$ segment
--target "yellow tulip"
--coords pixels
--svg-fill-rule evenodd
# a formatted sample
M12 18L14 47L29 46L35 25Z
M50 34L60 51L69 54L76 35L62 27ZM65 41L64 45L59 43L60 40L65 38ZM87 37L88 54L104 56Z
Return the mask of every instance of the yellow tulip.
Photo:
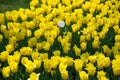
M49 51L50 50L50 46L51 46L49 42L44 42L43 44L43 48L45 51Z
M79 74L80 80L88 80L88 78L89 78L87 73L84 71L79 71Z
M87 69L88 73L90 76L94 76L96 72L96 67L92 64L94 63L88 63L86 66L86 71Z
M102 45L103 51L107 56L111 56L111 49L106 45L104 45L103 47Z
M3 39L3 35L1 34L0 34L0 41L1 43Z
M97 76L98 80L110 80L105 77L106 75L106 71L105 73L102 69L102 71L98 71L97 74Z
M6 30L6 26L5 25L1 25L0 30L3 34Z
M120 60L119 62L120 56L118 55L117 54L116 59L112 60L112 64L113 74L116 76L120 75L120 63L119 65Z
M8 65L7 67L3 67L2 72L2 74L4 78L8 78L10 75L10 67Z
M90 55L92 56L88 56L90 57L88 58L91 63L95 63L96 62L96 58L98 58L94 55Z
M28 45L29 47L33 47L36 46L37 42L37 39L34 37L30 38L28 41Z
M50 59L45 59L44 62L44 68L46 72L50 73L52 68L52 66L51 68L52 63Z
M10 66L10 70L14 73L16 73L18 70L18 63L16 62L11 62Z
M86 38L85 40L85 35L81 35L80 38L80 42L85 42Z
M25 68L26 66L26 72L30 73L33 72L34 68L35 70L35 66L34 63L30 60L28 60L25 65L24 63Z
M35 67L36 69L37 67L37 69L41 67L41 62L43 61L39 60L35 60L34 59L33 64Z
M80 56L81 50L80 48L79 48L75 45L73 48L74 51L76 56Z
M3 62L4 62L8 59L9 53L6 51L2 51L4 52L1 52L0 56L0 60Z
M37 52L32 52L31 56L32 58L32 60L36 60L40 57L39 56L40 53L36 51Z
M21 63L24 65L28 62L28 58L26 57L24 57L21 59Z
M69 74L68 76L68 71L67 70L63 70L61 73L62 79L64 80L68 80Z
M79 59L75 59L74 62L75 69L77 72L82 71L83 65L83 61Z
M106 68L110 66L110 58L109 57L105 57L104 59L105 63L104 67L106 67Z
M81 50L85 51L87 47L87 42L82 42L81 44L80 42Z
M11 44L7 44L6 49L7 52L12 53L10 52L14 51L14 46Z
M60 56L61 52L60 50L56 50L53 52L54 56Z
M28 29L27 32L27 37L31 37L32 33L31 30Z
M116 42L120 42L120 35L115 35L115 40Z
M30 78L26 79L29 80L39 80L40 73L36 74L37 73L33 72L30 74Z
M21 55L28 56L26 55L31 55L32 53L32 48L28 47L22 47L20 50Z
M0 24L4 24L4 20L5 22L4 18L6 16L2 13L0 13Z

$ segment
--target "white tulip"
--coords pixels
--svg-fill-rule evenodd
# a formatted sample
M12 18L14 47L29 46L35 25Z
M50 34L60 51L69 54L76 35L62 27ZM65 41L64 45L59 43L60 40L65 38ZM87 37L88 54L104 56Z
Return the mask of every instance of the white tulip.
M59 21L58 24L59 27L65 27L65 22L63 21Z

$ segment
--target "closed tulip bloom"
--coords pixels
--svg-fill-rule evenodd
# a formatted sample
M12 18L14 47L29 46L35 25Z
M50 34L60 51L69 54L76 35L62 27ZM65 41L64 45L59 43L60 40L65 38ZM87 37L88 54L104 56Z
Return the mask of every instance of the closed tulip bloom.
M10 67L8 65L7 67L3 67L2 72L2 74L4 78L8 78L10 75Z

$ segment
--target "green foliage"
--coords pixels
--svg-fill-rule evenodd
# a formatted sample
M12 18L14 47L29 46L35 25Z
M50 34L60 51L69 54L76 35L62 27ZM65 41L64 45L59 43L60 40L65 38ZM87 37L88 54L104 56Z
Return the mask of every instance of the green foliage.
M20 8L29 8L29 4L28 3L32 0L0 0L0 12L2 12L14 10L18 10Z

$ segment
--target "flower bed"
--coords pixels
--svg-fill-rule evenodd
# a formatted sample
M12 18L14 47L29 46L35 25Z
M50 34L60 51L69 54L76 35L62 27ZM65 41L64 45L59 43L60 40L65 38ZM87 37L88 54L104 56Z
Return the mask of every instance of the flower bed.
M29 9L21 8L18 10L7 11L3 13L0 13L0 79L5 80L44 80L119 80L120 78L120 39L120 0L90 0L31 0Z

